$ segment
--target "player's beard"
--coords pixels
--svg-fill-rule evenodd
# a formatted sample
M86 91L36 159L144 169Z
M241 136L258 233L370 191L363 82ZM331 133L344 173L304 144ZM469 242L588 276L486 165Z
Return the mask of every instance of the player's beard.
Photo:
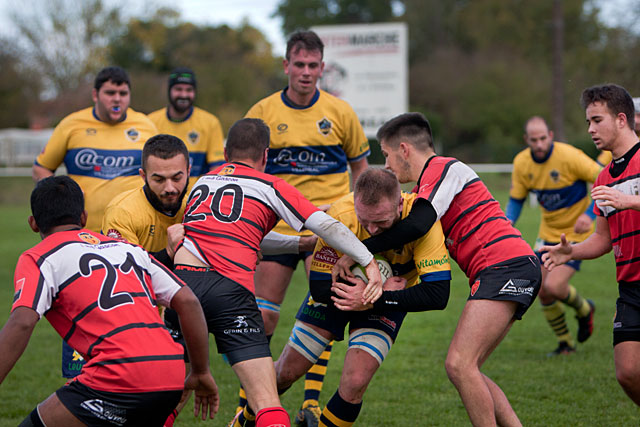
M192 108L194 100L192 98L180 97L175 97L177 98L172 98L170 99L170 103L175 110L177 112L181 114L187 111ZM181 105L177 102L180 100L184 100L188 101L188 105Z
M161 198L156 195L150 188L147 179L145 178L144 192L151 205L155 208L154 209L165 214L169 216L174 216L181 208L183 199L186 194L188 186L188 179L184 188L182 192L179 196L175 203L169 204L163 202Z

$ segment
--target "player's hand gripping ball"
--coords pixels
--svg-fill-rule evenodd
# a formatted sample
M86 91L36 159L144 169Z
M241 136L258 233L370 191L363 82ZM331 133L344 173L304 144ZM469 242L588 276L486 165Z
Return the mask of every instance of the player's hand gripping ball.
M381 275L383 284L389 278L393 275L392 269L389 262L383 257L379 255L375 255L374 258L376 259ZM352 274L357 277L363 280L366 285L368 283L368 279L365 273L364 267L356 263L351 269Z

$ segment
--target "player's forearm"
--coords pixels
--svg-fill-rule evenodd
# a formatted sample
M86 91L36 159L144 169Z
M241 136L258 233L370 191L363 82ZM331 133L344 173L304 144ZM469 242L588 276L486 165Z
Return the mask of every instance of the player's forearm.
M361 265L365 266L369 264L374 257L367 249L363 243L343 224L321 211L317 211L310 216L305 223L305 227L323 239L331 247L343 253L348 255L356 262Z
M32 178L35 183L36 183L42 179L53 175L54 173L50 170L41 166L34 164L32 167Z
M34 328L39 318L36 312L30 309L23 307L19 307L13 311L5 325L0 332L0 348L3 352L0 356L0 384L2 383L15 364L19 359L26 348Z
M384 291L382 297L374 303L373 311L399 311L414 312L434 310L443 310L447 305L450 293L450 280L442 280L431 282L422 282L412 287L397 291Z
M200 303L191 290L185 286L175 294L171 301L171 308L177 312L180 322L181 329L184 336L191 365L192 372L200 374L208 371L209 367L208 331L205 319Z
M521 213L522 208L524 204L524 199L516 199L510 197L505 210L505 214L512 224L516 223Z
M424 199L418 199L414 203L410 212L405 218L395 224L389 229L377 235L364 240L363 243L373 254L401 247L406 244L418 239L429 231L437 219L437 215L431 203Z
M582 242L572 245L571 257L576 260L595 259L609 252L612 248L610 239L606 236L603 236L595 231L587 239Z

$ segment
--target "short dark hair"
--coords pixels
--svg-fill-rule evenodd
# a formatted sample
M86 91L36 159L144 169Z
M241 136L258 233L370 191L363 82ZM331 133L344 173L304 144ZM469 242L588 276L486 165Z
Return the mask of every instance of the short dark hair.
M296 31L290 35L287 41L286 53L285 58L289 61L291 53L295 53L302 49L309 51L319 51L322 57L323 56L324 44L318 35L312 31Z
M142 169L146 171L147 161L150 155L163 159L169 159L181 154L185 157L185 161L189 164L189 156L187 148L183 141L179 138L175 136L167 134L158 134L148 139L143 147L142 156Z
M543 122L548 131L550 130L550 128L546 120L541 116L532 116L525 122L524 127L524 131L526 135L527 133L527 128L530 123L535 120L539 120Z
M84 199L82 191L79 185L73 180L67 176L53 176L42 179L38 182L32 192L30 201L32 214L41 233L48 234L53 227L70 224L82 226L82 214L84 210Z
M399 115L385 122L379 129L376 136L379 141L385 140L386 143L395 148L400 143L400 139L406 140L415 146L420 149L434 148L431 126L425 116L420 113L414 112Z
M584 110L591 104L595 102L601 102L605 104L610 112L614 115L621 113L625 114L629 126L633 131L635 123L634 115L635 111L633 99L626 89L621 86L614 84L603 84L586 88L582 93L580 102Z
M270 129L261 119L251 118L245 118L235 122L229 131L225 148L227 156L230 161L241 158L246 158L257 161L261 159L270 142Z
M394 174L388 170L380 168L369 168L360 174L356 181L354 188L354 197L358 199L362 204L369 206L375 205L381 201L381 199L386 198L390 200L398 200L401 193L400 184Z
M94 83L94 89L99 90L105 82L110 81L117 85L121 85L122 83L126 83L129 88L131 88L129 77L127 73L123 68L116 66L109 66L111 67L106 67L99 71L95 78Z

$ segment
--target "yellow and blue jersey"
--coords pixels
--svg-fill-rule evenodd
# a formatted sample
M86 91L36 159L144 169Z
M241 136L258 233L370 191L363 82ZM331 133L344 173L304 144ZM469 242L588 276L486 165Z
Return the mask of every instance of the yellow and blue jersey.
M451 275L449 259L445 244L444 236L440 221L437 221L427 233L418 239L407 244L398 250L391 250L380 253L390 263L394 276L401 276L407 280L407 288L416 285L422 281L426 282L446 280L451 280ZM353 192L336 201L326 213L341 222L348 228L361 240L368 239L370 235L357 219L354 206ZM331 271L336 262L343 254L330 247L321 237L317 243L312 258L310 280L323 280L330 279ZM409 213L417 194L411 193L402 193L403 203L401 218L405 218Z
M180 121L174 121L170 119L166 108L151 112L148 116L157 128L159 133L169 134L179 138L186 144L189 154L191 167L190 180L192 186L198 177L205 174L214 168L224 163L224 136L221 124L216 116L197 107L193 107L191 113L184 119Z
M106 208L102 223L102 234L112 238L124 239L131 243L139 245L149 252L159 252L167 246L167 228L173 224L181 223L187 198L184 198L181 209L173 216L166 215L153 207L145 195L143 187L128 191L113 199Z
M587 185L594 182L601 168L596 162L579 149L565 143L554 142L547 157L542 160L535 159L528 148L517 154L513 162L512 183L510 193L511 202L522 203L529 192L533 192L536 196L542 212L542 216L538 237L544 241L553 242L559 242L561 233L565 233L569 241L578 242L585 240L592 231L580 234L574 233L574 225L578 217L583 213L591 214L586 210L590 204ZM508 217L514 221L518 218L512 218L508 213Z
M271 137L268 161L265 172L278 176L294 186L316 206L331 203L350 191L349 182L348 163L359 160L369 155L370 151L368 141L356 114L347 103L322 90L318 90L309 106L301 107L291 104L285 96L286 89L276 93L260 101L249 110L245 117L260 118L270 127ZM309 234L310 232L297 233L281 221L274 230L285 234Z
M104 123L98 119L92 107L71 114L63 119L55 129L47 144L34 163L54 172L64 162L69 176L77 182L83 190L85 198L85 208L88 213L88 221L86 227L93 231L100 232L103 213L107 204L120 193L139 187L143 184L138 172L141 167L142 149L146 140L157 133L155 126L144 114L136 112L129 108L123 121L113 124Z

